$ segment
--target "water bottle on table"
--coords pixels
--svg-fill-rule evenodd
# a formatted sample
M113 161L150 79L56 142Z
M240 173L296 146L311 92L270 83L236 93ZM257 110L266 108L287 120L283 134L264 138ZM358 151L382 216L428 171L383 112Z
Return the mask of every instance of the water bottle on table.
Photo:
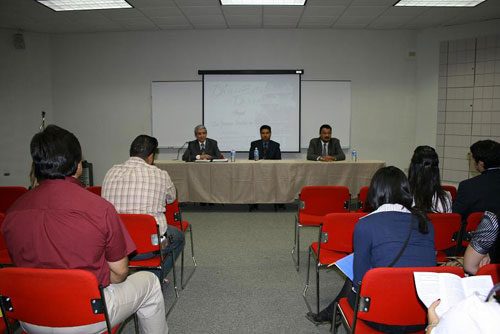
M255 147L254 152L254 160L257 161L259 160L259 151L257 147Z

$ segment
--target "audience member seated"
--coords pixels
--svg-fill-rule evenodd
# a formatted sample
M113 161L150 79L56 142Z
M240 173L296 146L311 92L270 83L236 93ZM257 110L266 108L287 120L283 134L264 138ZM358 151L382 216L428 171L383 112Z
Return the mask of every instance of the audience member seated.
M319 137L311 139L309 145L307 153L307 160L320 161L328 161L326 162L345 160L345 155L340 145L339 139L332 137L332 130L331 126L327 124L323 124L319 130Z
M464 333L498 334L500 327L500 301L495 294L500 290L500 283L493 287L485 301L475 294L463 300L451 308L440 317L436 314L436 308L440 302L439 300L434 302L428 309L428 326L426 327L425 334L451 334Z
M86 190L77 179L81 172L82 151L78 139L70 132L54 125L49 125L46 129L34 136L30 146L34 167L34 175L40 184L25 194L8 210L2 228L9 252L15 265L21 267L87 270L95 274L99 283L104 287L104 293L112 327L117 325L133 314L137 314L141 332L151 334L168 333L163 296L159 281L151 272L141 272L128 276L128 255L135 250L135 245L113 206L108 202ZM61 334L84 333L102 333L106 328L106 322L71 328L48 328L25 323L20 324L27 333L57 333Z
M429 146L418 146L415 150L409 168L408 179L413 196L413 205L426 212L433 213L442 213L451 212L452 204L451 195L446 191L442 189L440 178L439 159L435 149Z
M475 274L479 268L490 263L500 263L500 240L499 235L500 231L498 221L498 215L488 211L486 211L481 220L466 250L464 258L464 270L470 274Z
M203 125L199 125L195 127L194 132L196 140L190 141L187 148L182 157L182 161L208 160L215 159L221 159L222 155L218 147L217 141L207 138L207 128Z
M453 212L460 213L464 221L470 213L480 211L490 211L495 212L500 210L500 144L491 140L482 140L473 144L470 149L475 167L481 174L470 179L460 182L457 193L457 197L453 203Z
M102 188L102 197L114 205L118 213L131 214L148 214L154 216L159 226L160 235L165 235L165 251L170 252L174 250L176 259L182 251L185 241L183 232L175 227L167 225L165 213L165 203L173 203L176 198L176 189L167 172L153 165L158 143L156 138L146 135L139 135L132 143L130 149L130 158L123 164L113 166L105 175ZM173 265L172 256L167 256L165 260L163 278L167 275ZM151 254L134 256L134 261L153 257L159 254Z
M425 213L421 210L412 206L413 197L410 191L408 181L404 173L398 168L392 166L382 168L377 171L371 181L367 201L369 207L374 211L360 219L355 228L353 237L354 259L354 281L347 280L339 294L331 304L317 314L309 312L306 317L316 324L332 322L334 303L347 296L350 304L354 308L355 294L364 275L370 269L380 267L407 267L436 266L436 259L434 245L434 230ZM422 326L390 326L382 324L367 322L368 325L378 330L390 333L396 333L404 331L423 330ZM338 318L336 325L341 322Z

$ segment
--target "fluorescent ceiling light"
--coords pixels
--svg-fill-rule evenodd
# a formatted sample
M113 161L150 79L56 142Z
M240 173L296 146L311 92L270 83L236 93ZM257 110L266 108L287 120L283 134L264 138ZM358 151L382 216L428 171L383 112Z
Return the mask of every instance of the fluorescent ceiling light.
M47 6L55 11L63 11L86 10L109 9L129 8L133 8L127 1L123 0L35 0L43 5Z
M305 5L306 0L220 0L222 5L277 5L292 5L301 6Z
M401 0L394 6L403 6L424 7L474 7L486 0Z

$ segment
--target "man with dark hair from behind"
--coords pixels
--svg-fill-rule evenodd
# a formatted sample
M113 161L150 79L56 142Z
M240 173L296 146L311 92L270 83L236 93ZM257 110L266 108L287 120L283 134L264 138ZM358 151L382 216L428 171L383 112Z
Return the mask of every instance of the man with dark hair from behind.
M166 252L174 251L176 259L182 251L185 243L183 232L175 227L167 225L165 213L165 204L174 202L176 198L176 189L167 172L153 165L155 155L157 151L158 143L156 138L146 135L139 135L132 143L130 149L130 158L123 164L113 166L106 174L103 182L102 197L111 202L119 213L140 214L148 214L154 216L159 226L160 235L167 237L162 239ZM167 255L164 265L163 278L167 275L173 264L172 257ZM134 257L134 259L143 259L160 255L153 253Z
M453 212L460 213L465 220L470 213L478 211L491 211L495 212L500 210L500 143L490 140L482 140L473 144L470 149L475 167L481 174L472 178L460 182L457 193L457 197L453 204Z
M135 250L135 245L113 206L105 200L86 190L77 179L81 172L82 153L78 139L70 132L54 125L49 125L45 130L35 135L31 142L31 154L33 161L35 175L40 184L24 195L8 209L2 229L10 254L15 265L21 267L64 269L80 269L92 272L103 287L110 320L112 327L122 322L132 314L137 313L141 332L151 334L168 333L163 296L158 279L150 272L139 272L128 276L128 255ZM26 332L67 334L82 333L102 333L106 328L106 322L70 328L50 328L24 323L20 324Z
M268 125L262 125L260 128L260 133L261 139L251 142L249 153L249 160L254 160L254 151L256 147L259 152L259 159L274 160L281 160L280 144L272 140L271 139L271 127Z
M331 126L327 124L323 124L319 130L319 137L311 139L310 142L307 153L307 159L315 161L328 161L326 162L345 160L345 155L340 145L340 141L336 138L332 137L332 130Z

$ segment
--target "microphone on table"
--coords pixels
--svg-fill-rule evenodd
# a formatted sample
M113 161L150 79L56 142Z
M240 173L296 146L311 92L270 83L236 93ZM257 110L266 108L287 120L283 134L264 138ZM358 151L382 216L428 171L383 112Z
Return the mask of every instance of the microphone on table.
M180 152L184 147L185 145L189 143L189 141L185 141L187 142L183 143L183 145L178 149L177 156L176 160L179 160L179 156Z

